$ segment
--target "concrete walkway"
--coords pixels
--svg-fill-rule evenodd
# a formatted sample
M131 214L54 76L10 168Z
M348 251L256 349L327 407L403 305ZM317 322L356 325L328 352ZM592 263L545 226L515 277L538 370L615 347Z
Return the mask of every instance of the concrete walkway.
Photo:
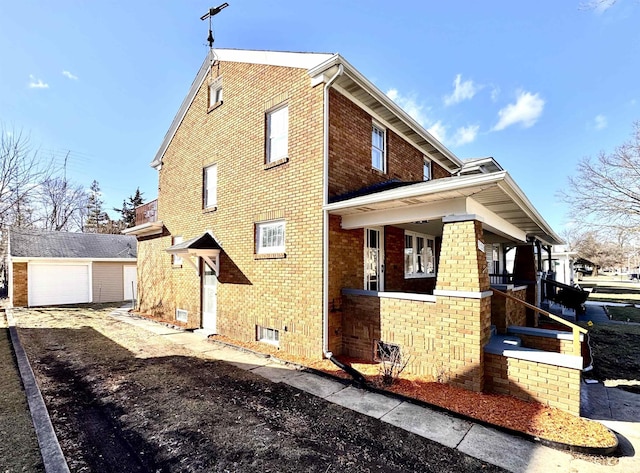
M611 466L591 462L567 452L555 450L521 438L437 411L399 400L395 398L355 388L331 379L306 372L270 359L213 343L199 334L175 330L157 323L129 315L126 307L110 314L118 320L150 331L150 336L160 336L208 358L225 361L243 369L251 371L272 381L285 383L331 402L383 421L490 463L497 465L515 473L586 472L623 472L640 471L640 396L623 400L609 390L606 399L597 393L587 396L598 408L586 408L590 412L597 412L593 418L602 417L603 423L626 436L629 442L624 441L624 457L605 461L618 464ZM628 406L624 403L633 402L632 415L627 419Z

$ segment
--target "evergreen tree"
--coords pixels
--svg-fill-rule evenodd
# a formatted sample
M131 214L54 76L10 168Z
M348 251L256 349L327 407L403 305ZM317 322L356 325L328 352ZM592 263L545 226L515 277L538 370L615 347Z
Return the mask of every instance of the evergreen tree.
M100 198L100 193L101 195L99 184L95 179L90 188L87 209L87 214L84 231L88 233L102 233L105 226L109 221L109 217L102 207L104 202Z
M143 193L137 188L134 195L128 197L128 199L123 200L122 209L114 208L115 211L121 213L121 221L125 229L135 226L135 208L143 204Z

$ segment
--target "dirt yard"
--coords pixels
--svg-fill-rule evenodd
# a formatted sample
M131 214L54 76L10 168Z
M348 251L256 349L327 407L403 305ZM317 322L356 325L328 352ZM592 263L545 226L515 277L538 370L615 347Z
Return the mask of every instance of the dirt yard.
M151 336L148 332L108 317L110 309L48 309L15 311L19 332L41 388L70 469L75 472L200 472L386 472L451 472L504 471L458 452L376 420L332 404L284 384L273 383L254 374L219 361L204 358L174 344L162 336Z

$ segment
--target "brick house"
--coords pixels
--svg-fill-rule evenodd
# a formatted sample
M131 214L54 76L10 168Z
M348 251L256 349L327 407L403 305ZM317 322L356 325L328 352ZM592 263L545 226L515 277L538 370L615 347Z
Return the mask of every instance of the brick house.
M496 302L490 289L490 273L503 274L506 249L517 248L513 276L533 283L528 287L507 284L502 289L535 303L536 261L542 258L541 248L561 242L506 171L492 158L463 161L454 155L340 55L236 50L219 50L206 58L151 164L159 173L158 199L139 208L137 226L124 232L138 236L138 271L140 311L241 340L261 340L292 354L316 359L333 354L375 360L399 350L412 355L411 370L477 391L486 389L539 399L536 387L522 395L522 386L507 373L500 355L485 353L494 325L504 332L508 326L526 324L525 309L510 301ZM484 364L495 355L494 373Z

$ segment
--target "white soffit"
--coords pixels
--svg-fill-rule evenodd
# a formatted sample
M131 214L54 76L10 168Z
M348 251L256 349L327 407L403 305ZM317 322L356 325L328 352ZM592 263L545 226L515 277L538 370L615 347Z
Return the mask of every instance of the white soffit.
M332 58L335 54L321 53L295 52L267 51L251 50L229 49L213 49L218 60L223 61L278 66L308 69L312 68Z

